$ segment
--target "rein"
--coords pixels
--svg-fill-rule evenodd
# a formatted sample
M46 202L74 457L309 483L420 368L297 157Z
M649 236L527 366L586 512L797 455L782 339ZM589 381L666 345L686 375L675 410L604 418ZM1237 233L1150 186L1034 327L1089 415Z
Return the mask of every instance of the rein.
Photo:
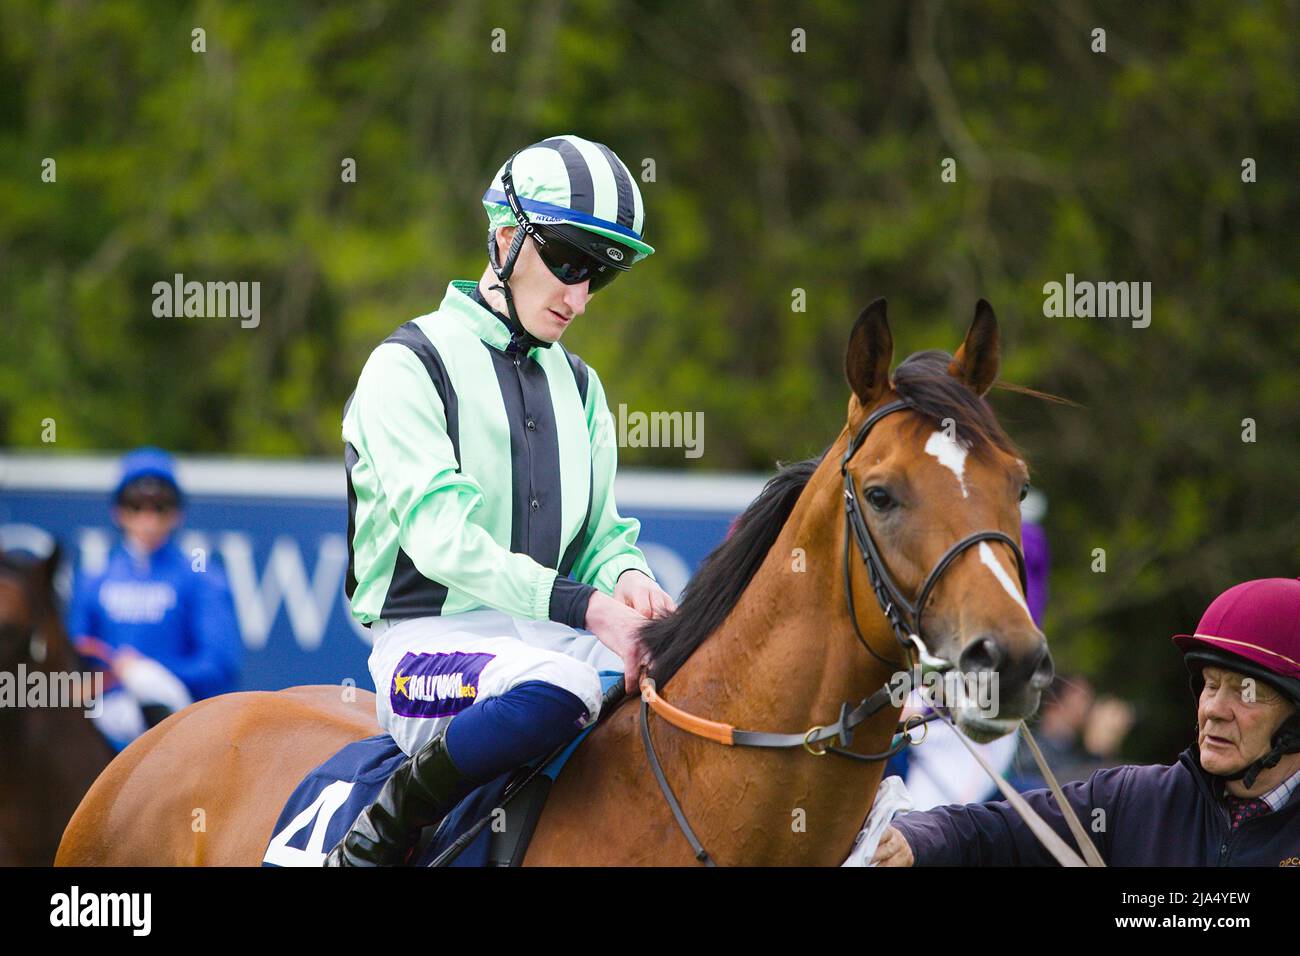
M834 755L866 762L884 761L908 747L924 742L928 721L944 719L1048 851L1064 866L1105 866L1062 792L1023 720L1019 725L1084 857L1074 852L1005 780L996 774L969 740L957 728L946 708L900 722L890 747L880 754L857 754L844 749L851 745L853 729L881 710L892 700L889 683L865 698L850 712L848 702L842 703L835 724L814 726L802 733L777 733L743 730L691 714L668 703L658 693L654 680L643 671L640 678L642 739L653 774L676 821L698 862L711 867L716 865L692 829L662 769L649 730L649 711L681 730L722 745L788 749L801 747L814 756ZM856 638L871 655L886 666L901 667L872 648L860 629L853 599L850 537L855 541L880 609L891 626L903 657L922 672L951 669L952 663L929 653L920 635L923 611L941 576L957 557L981 541L999 541L1010 547L1016 559L1022 593L1027 592L1026 565L1020 546L1005 533L991 530L978 531L959 540L942 555L926 577L914 602L908 599L888 571L865 520L848 464L877 422L891 413L914 407L907 400L897 400L873 410L849 444L841 460L846 514L843 568L848 612ZM922 726L922 739L913 742L909 731ZM838 738L839 748L828 743L816 750L813 745Z

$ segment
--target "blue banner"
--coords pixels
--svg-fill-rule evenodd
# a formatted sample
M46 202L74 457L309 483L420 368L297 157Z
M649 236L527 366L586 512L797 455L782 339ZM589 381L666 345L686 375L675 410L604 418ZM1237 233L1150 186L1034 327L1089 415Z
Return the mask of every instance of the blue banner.
M200 549L219 560L229 580L245 651L241 688L268 690L303 684L353 682L373 691L366 663L370 648L370 632L353 621L342 589L347 564L346 507L340 486L337 496L319 489L341 483L342 466L304 465L312 479L305 493L290 493L284 478L258 483L256 466L242 465L237 473L223 463L193 463L180 467L181 484L187 491L187 509L176 541L187 555ZM7 548L29 547L47 533L61 544L65 558L58 584L65 599L70 592L72 567L91 574L101 568L119 536L110 516L106 462L88 459L95 466L82 473L66 458L55 468L33 456L16 469L14 458L0 460L8 472L0 498L0 540ZM675 597L707 553L724 538L730 523L763 482L746 476L711 482L665 475L644 475L629 482L644 494L618 493L620 512L642 520L640 543L658 580ZM275 487L274 494L216 493L235 484Z

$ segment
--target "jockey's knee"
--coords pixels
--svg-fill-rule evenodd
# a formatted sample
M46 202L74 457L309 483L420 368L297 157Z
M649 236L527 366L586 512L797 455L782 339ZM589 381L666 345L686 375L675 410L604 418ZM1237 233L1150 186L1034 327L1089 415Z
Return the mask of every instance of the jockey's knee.
M524 680L498 696L483 699L451 720L446 729L446 746L453 763L466 777L479 782L488 781L533 759L545 756L571 739L594 717L583 698L562 686L540 680ZM588 668L599 689L599 679L593 669Z
M598 718L603 697L603 690L600 677L595 667L588 663L559 653L552 652L542 655L531 665L517 672L510 681L512 688L531 682L542 682L567 691L583 703L585 710L585 718L580 726L593 722Z
M418 641L392 648L382 669L371 664L377 687L387 688L375 698L379 723L408 755L413 755L438 735L446 732L448 749L459 769L468 776L489 779L557 747L598 717L603 694L599 674L592 665L555 651L531 647L514 640L504 638L462 642L453 649L426 649Z

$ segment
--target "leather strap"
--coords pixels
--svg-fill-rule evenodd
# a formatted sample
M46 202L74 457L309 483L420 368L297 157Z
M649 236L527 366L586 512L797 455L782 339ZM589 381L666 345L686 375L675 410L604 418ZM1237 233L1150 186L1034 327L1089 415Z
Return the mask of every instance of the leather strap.
M1064 867L1105 866L1097 850L1087 836L1038 749L1026 724L1021 720L1020 730L1031 745L1031 750L1050 787L1071 832L1083 853L1082 857L1066 844L1060 837L1007 781L994 772L978 749L958 730L949 717L945 717L957 737L976 761L985 771L1042 845Z
M791 748L805 746L838 737L844 747L851 743L853 729L892 702L888 684L863 700L853 711L849 712L845 703L841 707L840 717L834 724L814 727L803 733L777 733L760 731L740 730L729 724L709 720L689 713L669 703L658 694L655 681L643 673L640 684L642 701L665 721L685 731L726 746L740 746L774 748Z
M642 738L652 771L661 790L680 829L691 848L697 861L712 868L716 865L693 831L673 791L664 774L650 735L648 715L649 703L643 692L640 710Z

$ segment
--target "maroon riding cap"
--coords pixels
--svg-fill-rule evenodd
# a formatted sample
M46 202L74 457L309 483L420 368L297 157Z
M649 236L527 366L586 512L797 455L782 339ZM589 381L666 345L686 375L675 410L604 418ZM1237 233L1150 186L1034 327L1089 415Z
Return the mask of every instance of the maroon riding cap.
M1173 642L1185 653L1200 648L1216 649L1247 660L1272 673L1300 681L1300 578L1265 578L1237 584L1216 598L1203 615L1194 634L1173 636Z

